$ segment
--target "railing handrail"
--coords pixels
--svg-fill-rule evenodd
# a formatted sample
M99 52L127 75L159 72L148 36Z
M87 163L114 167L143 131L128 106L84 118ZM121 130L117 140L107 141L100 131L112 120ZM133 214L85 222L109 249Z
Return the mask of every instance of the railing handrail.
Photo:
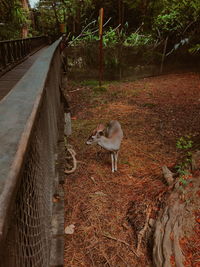
M47 44L47 37L43 36L39 36L37 37L33 37L21 39L9 40L0 41L0 76L4 75L5 73L14 67L22 61L28 56L34 53L45 45Z
M8 40L4 40L0 41L0 43L4 43L13 42L25 40L37 39L42 38L47 38L47 36L46 35L43 35L39 36L25 38L14 39Z
M20 169L23 164L32 130L40 105L44 91L47 77L53 57L58 47L60 40L58 40L45 50L28 71L12 90L0 103L0 143L1 141L0 150L0 244L4 239L8 229L8 217L17 188L17 184L19 183L18 179L20 175Z

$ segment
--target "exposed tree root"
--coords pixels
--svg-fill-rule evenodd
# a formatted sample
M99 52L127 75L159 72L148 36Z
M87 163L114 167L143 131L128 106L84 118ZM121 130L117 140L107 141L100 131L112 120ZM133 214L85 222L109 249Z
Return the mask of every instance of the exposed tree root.
M186 204L180 201L180 194L176 189L175 185L174 189L170 195L166 207L160 213L155 225L154 239L153 254L153 260L156 267L170 267L173 260L176 265L174 266L180 267L184 266L183 264L184 260L184 256L181 250L180 246L179 241L183 235L182 230L183 213L185 205Z
M184 263L187 262L185 253L183 254L181 245L180 241L184 239L185 223L186 225L189 218L191 224L194 219L192 216L193 212L193 208L189 211L188 208L187 202L182 200L189 199L187 200L198 202L197 198L195 194L198 190L199 186L199 177L193 177L193 179L187 181L187 187L184 188L184 195L181 189L180 180L174 181L173 177L174 175L166 166L162 167L165 180L166 180L169 186L167 191L171 191L165 206L164 210L161 210L155 225L154 239L153 250L153 259L155 267L167 267L172 266L181 267L185 266ZM192 171L198 171L200 167L200 151L197 151L192 154L192 161L191 167ZM190 212L191 217L187 218L186 211ZM189 185L191 182L191 188Z
M164 177L168 185L171 185L174 181L173 176L175 175L166 167L168 166L163 166L162 169Z

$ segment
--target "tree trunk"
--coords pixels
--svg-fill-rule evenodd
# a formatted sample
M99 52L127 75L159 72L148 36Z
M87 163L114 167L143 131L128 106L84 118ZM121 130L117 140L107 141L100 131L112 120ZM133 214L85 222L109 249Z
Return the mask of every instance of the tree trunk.
M28 34L28 26L27 25L23 25L22 27L21 34L22 38L27 38ZM23 9L24 9L28 11L29 9L28 3L27 0L21 0L22 5Z
M56 7L56 3L55 0L53 0L52 7L54 12L56 23L56 25L59 33L60 30L60 21L59 21Z
M118 25L120 25L122 21L122 11L121 13L122 10L121 5L121 3L122 5L121 0L118 0ZM120 28L121 30L121 25Z
M77 7L76 18L76 25L77 25L76 29L76 33L79 34L80 33L80 29L81 15L81 3L80 6Z
M123 28L124 20L124 5L123 0L118 0L118 25L121 25L119 29L122 29Z

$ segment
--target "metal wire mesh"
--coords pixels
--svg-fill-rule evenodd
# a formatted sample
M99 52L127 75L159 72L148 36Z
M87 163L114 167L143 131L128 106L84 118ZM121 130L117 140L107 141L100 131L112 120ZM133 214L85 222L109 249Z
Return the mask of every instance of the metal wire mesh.
M11 211L8 230L0 263L0 267L47 267L50 263L50 254L52 234L51 228L52 212L52 197L54 192L55 182L55 156L59 134L59 125L62 113L61 109L59 88L60 78L60 63L59 52L57 52L51 65L43 95L31 135L28 147L26 153L26 158L21 169L17 191Z

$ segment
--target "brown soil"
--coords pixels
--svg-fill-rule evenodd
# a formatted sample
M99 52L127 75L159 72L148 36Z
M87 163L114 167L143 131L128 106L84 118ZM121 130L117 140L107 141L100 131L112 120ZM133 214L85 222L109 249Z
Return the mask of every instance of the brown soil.
M169 189L164 183L162 176L161 166L166 165L170 168L174 166L181 153L176 149L176 142L179 137L190 134L195 140L199 140L200 125L199 121L200 111L200 76L191 72L186 74L174 74L142 79L138 81L106 84L104 89L100 90L96 87L70 83L66 92L70 101L73 119L72 123L73 131L72 137L68 138L68 142L73 146L77 154L78 168L73 174L67 175L64 186L65 192L65 226L75 224L75 232L71 235L66 235L65 244L65 267L96 266L115 267L132 266L145 267L152 266L151 251L151 237L149 233L144 236L139 255L135 255L138 233L145 225L147 210L151 207L151 219L155 218L159 207L160 196ZM106 123L113 119L120 120L125 136L119 155L118 172L113 174L111 170L110 155L96 146L87 146L85 142L90 133L99 122ZM195 215L191 218L192 222L185 236L181 242L187 261L184 266L200 266L199 251L200 239L199 235L200 211L194 204L191 209ZM196 193L198 199L200 194Z

